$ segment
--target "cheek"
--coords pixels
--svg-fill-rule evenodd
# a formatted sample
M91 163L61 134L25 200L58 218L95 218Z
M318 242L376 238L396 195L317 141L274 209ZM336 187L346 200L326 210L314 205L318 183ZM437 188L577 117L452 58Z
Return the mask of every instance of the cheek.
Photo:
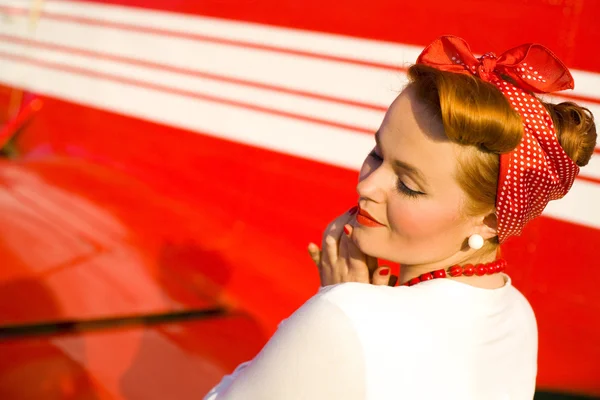
M458 226L459 216L459 209L447 206L451 202L442 203L421 199L412 199L399 194L399 197L390 202L388 212L390 228L392 232L408 240L419 240L423 238L431 238L453 230L452 228Z

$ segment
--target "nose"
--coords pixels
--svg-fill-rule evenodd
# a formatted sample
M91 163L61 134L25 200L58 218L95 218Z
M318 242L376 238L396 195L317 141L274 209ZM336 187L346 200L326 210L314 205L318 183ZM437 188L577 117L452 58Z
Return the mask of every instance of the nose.
M377 166L371 165L366 161L360 172L359 179L356 189L360 199L368 200L377 203L383 203L385 200L386 187L389 179L386 175L384 169L381 165Z

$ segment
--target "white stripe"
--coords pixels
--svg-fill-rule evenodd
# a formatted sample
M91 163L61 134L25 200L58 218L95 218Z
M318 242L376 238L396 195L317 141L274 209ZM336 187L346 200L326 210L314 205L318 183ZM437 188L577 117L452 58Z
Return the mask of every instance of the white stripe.
M107 5L87 2L55 1L47 0L44 5L45 11L73 16L97 19L105 21L157 28L166 30L212 36L232 40L291 49L392 65L401 65L414 62L422 49L418 46L400 45L396 43L357 38L341 35L311 32L292 28L274 27L253 23L159 11L115 5ZM28 2L24 0L0 0L0 5L8 5L16 7L28 7Z
M36 29L36 37L46 42L82 49L112 54L214 74L341 98L385 107L389 105L403 86L405 78L403 74L397 72L329 61L250 49L240 48L180 39L49 20L41 20ZM26 17L13 18L10 24L0 24L0 34L15 34L22 38L29 37ZM371 129L379 126L371 121L360 124ZM312 111L319 117L321 104ZM97 63L94 59L89 63ZM221 93L227 95L227 90Z
M97 107L148 120L205 133L217 137L257 146L346 168L357 170L367 152L374 144L373 137L362 134L355 134L344 130L306 122L300 122L277 116L270 115L204 101L190 101L180 96L113 83L13 62L3 61L0 79L3 83L13 83L23 69L32 78L25 81L29 89L90 106ZM600 186L577 181L567 198L568 202L561 202L548 208L547 215L600 229L600 214L597 206L600 202Z
M378 105L384 107L390 103L406 82L404 75L396 72L282 54L246 49L118 30L42 19L37 26L35 37L40 38L45 42L121 56L258 82ZM204 87L207 92L235 100L246 101L251 99L265 106L275 106L284 111L294 111L289 107L297 107L297 113L357 126L374 131L380 123L381 113L359 109L349 110L347 106L325 104L321 101L301 99L290 100L289 95L277 94L225 84L219 84L205 79L191 78L158 71L145 70L140 72L154 83L162 83L164 78L176 87L187 87L190 80L195 79L196 85ZM15 17L8 23L0 24L0 34L16 34L22 38L30 37L27 17ZM103 66L112 65L109 70L121 69L126 76L134 67L101 61L94 59L86 62L101 71ZM600 106L592 103L584 104L596 115L600 115ZM59 57L67 63L82 57L64 55ZM29 53L51 54L52 52L30 49ZM83 62L72 62L78 65Z
M34 36L44 41L78 48L104 52L216 74L264 83L387 107L404 84L404 76L398 72L355 65L257 50L246 49L172 37L147 34L109 28L56 21L43 18L38 22ZM190 33L207 34L218 37L236 24L228 22L223 25L214 19L190 16L81 2L47 2L46 10L63 12L70 15L91 17L113 22L124 22ZM281 48L308 50L313 43L320 43L321 34L309 34L299 31L294 35L285 35L288 30L281 28L261 27L257 25L255 29L243 29L248 35L228 38L263 44L272 44L258 39L281 36ZM10 24L0 24L3 33L15 33L22 37L32 37L27 17L13 17ZM343 43L353 43L354 39L345 38L331 44L330 51ZM348 53L361 54L367 45L347 48ZM17 0L0 0L0 4L7 3L24 4Z
M587 165L581 168L580 175L594 178L600 180L600 154L596 153L592 157Z
M600 74L591 72L572 69L570 69L572 75L575 83L575 87L573 91L568 91L565 93L571 93L576 95L580 95L596 99L600 99ZM599 115L600 119L600 114L596 113L595 115Z
M543 212L544 215L598 229L600 229L600 212L598 208L600 197L600 186L592 183L580 180L576 180L570 192L563 198L558 201L551 201Z
M181 96L76 75L42 68L10 61L3 61L0 65L3 72L0 76L1 83L10 84L25 70L26 75L32 77L23 83L28 89L75 102L157 122L208 134L217 137L257 146L351 169L358 169L368 151L374 144L373 136L307 122L301 122L291 119L201 100L190 100Z
M359 127L375 132L382 119L384 112L302 97L284 93L270 91L200 78L119 63L111 61L93 59L86 57L47 50L36 50L34 55L36 60L62 64L77 67L150 83L171 88L217 97L291 113ZM0 51L18 55L23 54L28 50L25 46L4 43L0 42ZM31 79L23 74L23 79Z
M46 0L43 10L73 16L85 17L107 21L163 29L172 31L199 34L240 41L342 57L397 66L413 64L423 47L376 40L365 39L336 34L319 33L290 28L274 27L253 23L200 16L196 16L115 5L107 5L96 3ZM570 68L576 84L574 94L600 99L600 74ZM30 4L24 0L0 0L0 5L6 5L25 8Z

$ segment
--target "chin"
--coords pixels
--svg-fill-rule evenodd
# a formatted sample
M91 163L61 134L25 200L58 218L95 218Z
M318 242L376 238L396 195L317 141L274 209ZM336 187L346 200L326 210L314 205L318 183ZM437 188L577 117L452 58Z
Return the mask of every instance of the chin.
M367 228L359 226L355 227L352 236L352 240L362 252L369 256L375 257L392 261L394 260L389 259L390 254L385 254L384 248L385 240L379 235L375 234L375 232L369 232L372 228Z
M433 262L444 257L437 257L436 254L440 250L437 248L432 248L428 246L417 249L413 246L408 245L401 240L390 241L388 231L383 228L375 228L363 227L359 225L355 229L352 236L352 240L361 251L369 256L394 263L403 264L419 264ZM426 259L422 259L424 254L430 256Z

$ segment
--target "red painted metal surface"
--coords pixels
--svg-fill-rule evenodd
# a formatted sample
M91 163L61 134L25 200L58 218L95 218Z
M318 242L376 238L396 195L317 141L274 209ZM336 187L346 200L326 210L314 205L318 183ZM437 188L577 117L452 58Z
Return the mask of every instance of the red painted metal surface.
M223 306L236 315L231 317L111 330L0 341L0 398L154 399L163 398L199 398L226 372L254 355L280 322L317 290L318 276L304 249L309 241L316 241L330 219L354 203L357 172L99 109L41 94L44 107L19 131L11 145L16 156L0 159L0 325L163 313ZM469 40L476 51L500 50L521 43L525 25L528 38L548 45L571 66L600 72L599 56L586 50L600 38L592 16L600 10L592 1L495 1L483 7L477 1L435 2L435 7L382 1L369 5L308 2L237 1L233 4L216 0L199 2L116 0L117 4L220 17L422 45L440 33L452 32ZM540 329L539 388L600 396L600 371L594 360L600 359L600 293L596 289L600 271L593 266L600 242L600 230L554 219L540 218L529 225L523 237L510 241L502 251L509 261L511 278L533 305ZM265 89L380 110L379 105L262 84ZM1 122L14 118L14 88L3 86L0 91ZM549 273L539 276L534 266L547 265ZM258 84L238 78L234 83L249 86ZM252 104L242 104L261 112L270 112ZM90 50L86 56L107 58ZM132 64L145 61L120 58ZM151 68L174 68L160 64ZM56 68L77 68L64 64ZM562 278L566 268L570 279Z
M209 391L213 384L237 365L240 359L248 359L254 356L265 339L264 334L252 319L246 316L233 316L201 321L160 325L131 327L49 337L22 338L0 341L0 398L5 399L95 400L114 399L162 399L166 398L187 399L196 398Z

